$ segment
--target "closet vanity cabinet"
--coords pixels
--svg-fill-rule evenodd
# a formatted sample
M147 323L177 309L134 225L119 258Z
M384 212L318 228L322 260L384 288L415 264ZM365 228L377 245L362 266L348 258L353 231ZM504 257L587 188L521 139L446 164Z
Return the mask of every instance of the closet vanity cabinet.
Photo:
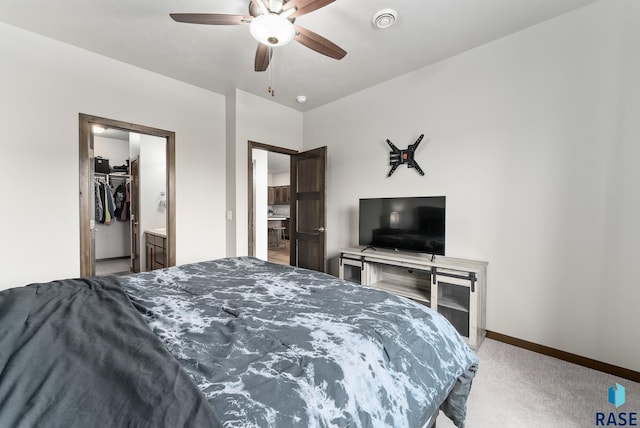
M164 268L168 266L167 247L166 229L153 229L145 231L145 244L146 250L145 261L146 271Z
M478 349L486 333L485 326L486 280L487 263L485 262L438 256L433 258L429 255L380 249L367 249L363 251L363 247L355 247L340 251L339 272L340 278L409 298L432 308L447 318L471 348Z

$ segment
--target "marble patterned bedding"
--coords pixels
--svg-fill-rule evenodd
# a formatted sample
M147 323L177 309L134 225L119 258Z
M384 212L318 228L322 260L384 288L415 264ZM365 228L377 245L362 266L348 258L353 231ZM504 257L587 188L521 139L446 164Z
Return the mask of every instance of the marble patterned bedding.
M326 274L240 257L198 263L121 277L120 284L153 331L203 392L224 427L420 427L432 424L440 408L459 428L464 426L467 398L478 360L449 322L435 312L412 301L383 292L348 283Z

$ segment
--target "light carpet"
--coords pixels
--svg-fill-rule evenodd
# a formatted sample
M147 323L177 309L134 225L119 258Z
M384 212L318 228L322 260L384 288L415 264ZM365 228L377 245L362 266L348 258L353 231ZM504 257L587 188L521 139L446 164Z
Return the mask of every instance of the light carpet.
M640 416L640 384L629 380L580 366L486 338L477 353L479 360L479 370L473 383L468 405L467 428L492 428L496 427L515 428L544 427L549 428L596 427L596 412L603 412L608 419L609 413L636 412ZM625 388L626 403L618 408L608 403L608 388L617 382ZM437 428L456 428L441 412L437 420ZM637 423L640 427L640 418Z

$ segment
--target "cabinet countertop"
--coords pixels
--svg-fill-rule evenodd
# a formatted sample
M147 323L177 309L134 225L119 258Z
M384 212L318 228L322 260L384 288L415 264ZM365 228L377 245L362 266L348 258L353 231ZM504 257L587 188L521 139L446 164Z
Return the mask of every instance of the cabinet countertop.
M271 216L267 218L269 219L267 220L288 220L289 218L290 217L278 216Z
M155 229L149 229L145 230L145 233L147 233L155 235L160 237L165 238L167 237L166 230L166 228L157 228Z

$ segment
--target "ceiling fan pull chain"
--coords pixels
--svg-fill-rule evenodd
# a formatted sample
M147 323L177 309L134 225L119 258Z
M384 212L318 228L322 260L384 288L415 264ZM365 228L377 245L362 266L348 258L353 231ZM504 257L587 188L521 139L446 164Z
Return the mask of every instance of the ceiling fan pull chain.
M274 80L275 68L275 62L274 51L272 47L269 47L269 55L271 59L270 62L270 66L268 70L269 76L269 84L268 91L271 95L273 98L275 95L275 84Z

